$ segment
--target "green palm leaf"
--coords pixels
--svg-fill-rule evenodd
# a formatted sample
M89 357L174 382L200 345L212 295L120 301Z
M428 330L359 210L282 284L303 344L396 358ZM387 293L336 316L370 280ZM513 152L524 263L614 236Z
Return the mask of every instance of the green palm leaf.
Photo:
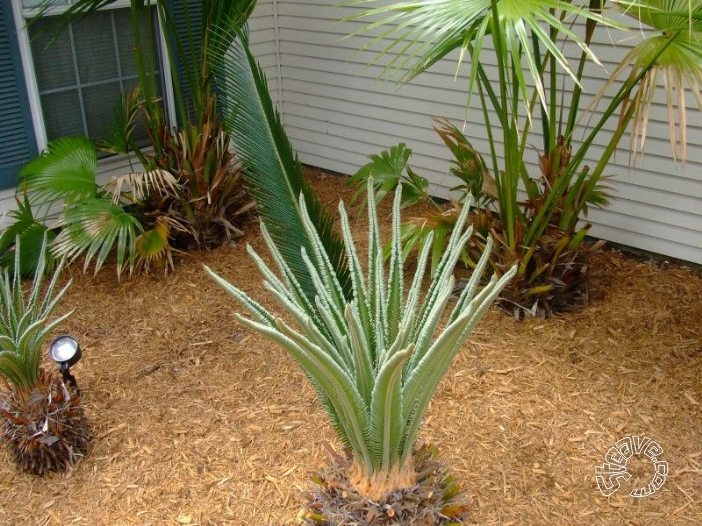
M0 234L0 267L6 267L14 271L13 263L15 258L15 253L18 248L15 241L19 238L21 246L20 261L20 270L23 277L33 277L38 269L41 258L45 257L41 250L46 239L50 243L55 239L56 233L51 230L42 222L36 220L27 196L25 193L22 200L16 196L16 208L9 213L13 223ZM46 270L51 270L53 266L53 260L48 252L46 256L49 260L46 265Z
M133 268L136 256L136 238L144 230L139 221L121 206L112 204L111 200L100 198L89 198L66 208L58 224L62 229L52 248L53 254L58 257L65 257L70 261L85 254L84 271L88 268L95 257L95 273L98 272L116 245L116 262L118 278L127 258L131 272Z
M270 97L265 76L249 49L247 29L240 31L230 47L227 33L220 30L217 37L224 47L214 55L219 59L213 66L218 86L222 89L222 104L226 113L225 121L232 134L239 155L244 165L244 177L257 204L260 214L280 252L308 297L314 299L315 288L301 255L301 248L305 248L310 255L313 251L312 242L304 226L298 196L302 193L313 223L325 246L346 295L352 290L343 259L343 245L332 229L332 218L323 208L304 179L302 167L292 149Z
M97 154L94 144L88 139L84 137L69 137L58 139L49 143L46 151L25 165L19 174L19 180L18 191L25 192L30 196L30 203L42 206L47 206L61 199L67 202L76 202L86 198L96 197L97 191L96 179L97 163Z
M688 91L694 95L698 109L702 110L702 97L699 92L702 81L702 0L636 0L617 2L627 14L652 29L657 34L642 41L629 52L613 73L611 79L603 89L601 93L627 69L631 68L627 80L631 81L644 73L631 100L625 102L623 114L630 103L634 105L631 155L644 150L648 121L654 94L661 84L665 89L668 112L669 134L673 158L680 156L684 161L687 156L687 134L686 95Z
M390 150L384 151L379 155L373 154L369 156L370 162L360 168L346 183L350 186L355 186L356 190L351 200L352 205L361 195L365 195L367 179L373 177L375 189L374 201L377 205L390 192L394 190L399 184L403 184L403 207L409 206L428 199L428 181L414 172L407 164L412 152L404 143L400 143L396 146L392 146ZM363 213L364 201L359 209L359 213ZM406 169L408 175L402 175Z
M454 50L460 50L459 66L467 54L471 59L471 70L468 95L470 100L474 90L482 54L488 36L496 35L493 41L498 53L515 66L512 70L518 83L513 89L520 93L524 105L528 107L527 83L523 73L523 63L527 66L542 103L546 105L545 93L540 71L532 47L532 36L551 54L575 83L580 84L577 75L567 59L549 34L550 30L566 36L586 53L589 58L599 64L598 59L583 40L572 31L566 18L575 16L598 21L612 27L621 27L617 23L583 7L561 0L411 0L367 9L349 19L375 17L376 21L367 25L354 35L382 26L384 31L361 49L390 36L395 40L383 50L376 60L392 52L397 54L385 65L384 73L400 83L408 82ZM376 4L379 0L355 0L352 5Z
M172 255L174 250L169 241L169 237L171 226L179 226L174 220L169 220L167 216L161 216L157 218L152 229L145 231L138 236L136 240L136 255L139 265L143 265L147 269L153 264L163 264L164 270L173 269L174 265Z

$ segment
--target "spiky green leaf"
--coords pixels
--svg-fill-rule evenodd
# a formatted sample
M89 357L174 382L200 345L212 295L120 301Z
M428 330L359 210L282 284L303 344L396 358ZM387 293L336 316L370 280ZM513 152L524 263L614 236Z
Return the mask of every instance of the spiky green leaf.
M72 311L51 320L51 316L68 289L70 281L56 292L63 264L56 268L47 286L44 287L47 246L47 239L45 235L42 246L38 266L29 292L25 292L21 275L21 239L17 238L13 274L6 267L0 275L0 362L0 374L18 389L29 392L37 386L43 344L51 331L68 317Z
M217 82L222 90L221 102L225 110L225 122L231 133L245 168L244 177L257 204L262 219L265 223L283 258L287 262L308 298L313 302L315 289L301 255L301 246L311 255L314 250L308 233L304 227L298 199L302 195L313 224L332 263L345 294L349 294L351 289L342 243L332 229L332 218L316 198L304 178L301 164L295 155L271 100L265 76L249 48L248 32L245 27L230 46L226 32L216 31L225 46L217 51L213 65Z
M499 282L495 278L476 298L472 297L477 279L462 296L447 327L440 331L439 322L453 291L453 268L470 233L465 227L468 205L456 222L456 228L422 305L420 291L429 252L428 245L423 250L410 291L406 296L402 286L402 264L400 226L401 197L399 188L393 206L392 262L390 270L385 272L376 206L369 205L369 261L364 278L344 206L340 204L341 223L354 291L358 296L341 305L337 282L305 206L301 203L303 222L316 249L309 254L303 250L303 257L315 288L318 317L309 316L305 300L293 287L284 291L285 280L275 276L258 256L253 255L266 280L266 287L298 325L297 330L279 320L243 292L208 270L208 274L237 300L255 319L237 317L241 322L276 342L295 359L315 387L341 441L351 448L365 476L399 467L408 459L429 401L456 354L472 329L516 269L507 272ZM274 241L261 227L285 278L288 264L280 261ZM374 191L372 178L367 186L369 195Z

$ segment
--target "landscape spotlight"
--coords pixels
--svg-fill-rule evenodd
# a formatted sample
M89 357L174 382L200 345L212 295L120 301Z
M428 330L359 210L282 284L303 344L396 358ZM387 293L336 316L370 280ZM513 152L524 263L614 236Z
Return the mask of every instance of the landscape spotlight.
M59 369L62 374L63 380L66 384L70 383L77 388L77 384L75 378L70 372L70 368L78 362L82 355L80 347L77 341L72 336L64 335L56 338L50 345L49 353L52 360L59 364Z

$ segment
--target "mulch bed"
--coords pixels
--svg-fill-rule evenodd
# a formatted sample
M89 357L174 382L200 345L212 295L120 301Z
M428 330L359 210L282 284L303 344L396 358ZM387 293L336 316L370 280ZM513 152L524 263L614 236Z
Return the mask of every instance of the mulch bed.
M302 492L310 488L310 479L328 462L323 442L337 446L331 427L303 374L280 349L237 324L232 317L238 306L201 271L204 263L257 298L264 299L260 279L241 244L187 256L169 276L135 277L118 282L109 267L96 276L82 275L76 265L66 271L75 281L62 307L76 310L62 329L82 342L84 359L72 370L78 379L94 435L88 456L69 473L39 478L18 472L0 448L0 524L171 525L294 525ZM649 525L702 525L702 276L678 265L665 268L613 252L602 252L592 261L592 280L597 289L586 309L545 320L529 319L519 322L494 307L479 325L442 384L429 411L420 440L437 445L471 502L469 524L502 525L608 524ZM662 489L647 498L630 498L629 490L646 485L654 472L651 462L630 461L632 477L615 495L603 498L595 482L595 470L615 441L634 434L660 443L670 471ZM337 200L352 195L340 177L312 173L313 184L334 211ZM265 253L255 225L249 226L246 240Z

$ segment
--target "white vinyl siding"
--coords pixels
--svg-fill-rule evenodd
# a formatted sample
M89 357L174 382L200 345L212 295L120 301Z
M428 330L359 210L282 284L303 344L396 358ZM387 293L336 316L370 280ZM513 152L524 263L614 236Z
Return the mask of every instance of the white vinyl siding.
M275 0L259 0L249 22L251 49L266 75L271 96L275 104L279 104L278 63L279 51L277 37Z
M454 78L456 63L450 56L410 83L399 88L392 83L376 79L382 68L367 65L375 56L374 51L356 52L369 39L364 36L344 38L364 25L359 22L338 22L342 18L354 12L354 7L337 7L323 0L287 0L278 4L283 108L286 129L303 162L342 173L353 173L368 160L366 156L404 141L414 152L410 162L414 170L430 178L435 193L443 197L454 183L448 175L450 153L432 130L432 117L448 117L459 126L466 119L465 132L475 147L487 157L488 147L476 102L466 117L467 66ZM668 141L668 127L664 97L661 93L650 124L645 156L634 169L629 168L629 136L623 138L618 152L605 173L614 175L607 183L613 188L611 205L604 210L591 210L587 220L593 223L593 236L702 264L702 118L692 98L688 116L688 160L685 168L673 162ZM604 31L597 36L604 43L592 46L609 72L628 49L625 44L612 48ZM587 71L594 79L586 81L585 88L594 93L602 84L597 78L605 74L594 67ZM601 152L608 134L604 131L590 150L591 167ZM534 148L529 168L536 177L536 153ZM534 135L532 145L539 147L539 137ZM611 39L621 38L610 32Z

